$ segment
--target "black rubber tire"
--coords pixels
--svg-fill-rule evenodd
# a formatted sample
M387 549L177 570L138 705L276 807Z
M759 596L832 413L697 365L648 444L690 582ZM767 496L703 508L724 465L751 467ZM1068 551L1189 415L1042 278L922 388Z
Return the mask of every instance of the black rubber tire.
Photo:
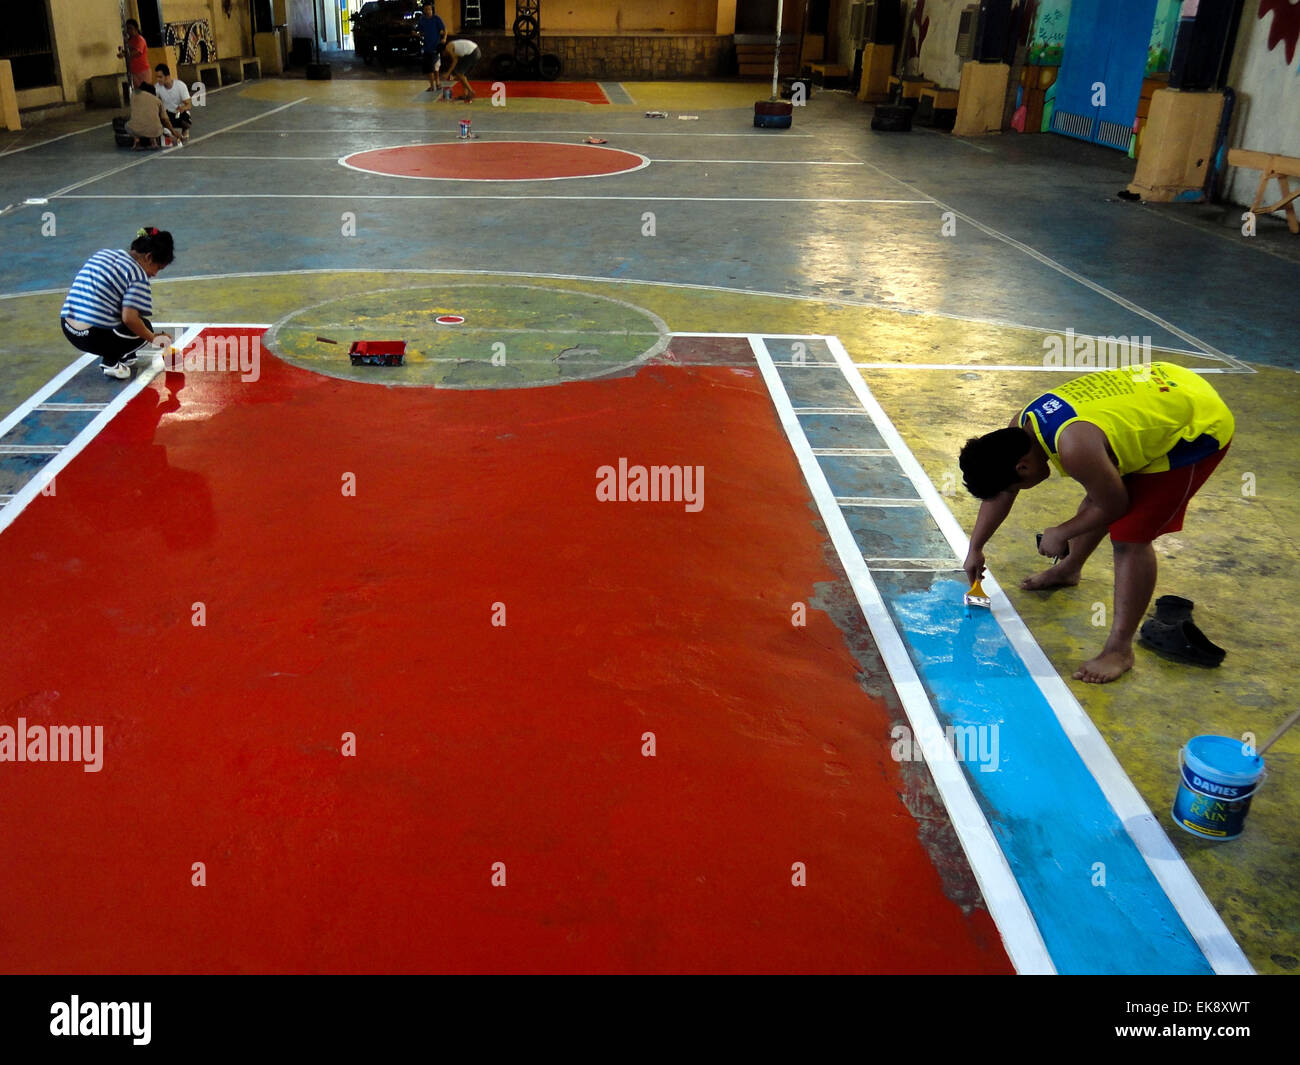
M755 103L753 112L757 115L791 115L793 111L793 105L787 101L760 100Z
M548 81L554 81L561 75L563 68L562 61L559 56L552 53L542 54L539 63L538 72L541 80Z
M515 74L516 64L514 57L508 54L498 54L491 61L491 69L494 79L501 80L508 80Z
M514 58L516 66L515 77L531 77L536 75L540 57L540 51L537 44L531 41L516 39L515 43Z
M527 14L521 14L514 21L512 28L513 33L517 41L521 40L540 41L540 26L538 21L534 16Z

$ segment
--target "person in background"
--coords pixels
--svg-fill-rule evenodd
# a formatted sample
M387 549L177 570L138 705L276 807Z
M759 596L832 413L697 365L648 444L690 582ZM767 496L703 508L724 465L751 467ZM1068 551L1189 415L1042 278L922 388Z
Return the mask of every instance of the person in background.
M419 20L419 27L423 42L422 69L429 79L428 92L438 92L441 88L439 76L440 57L443 50L446 36L445 22L435 14L434 4L430 2L423 5L423 13Z
M459 80L463 87L462 101L472 101L475 97L467 76L473 72L481 58L481 51L475 42L461 38L448 43L446 47L444 68L448 82Z
M179 144L179 135L172 125L163 102L157 95L153 84L145 82L138 86L132 95L130 117L125 128L135 139L134 148L159 148L164 130L170 134L175 142Z
M131 77L133 89L151 81L151 73L147 51L147 42L141 33L138 22L132 18L125 22L125 38L123 46L118 50L118 57L127 59L128 71Z
M166 64L158 64L155 69L156 79L154 87L157 96L162 102L171 125L177 130L181 141L188 140L192 121L191 117L192 103L190 93L184 82L174 78Z
M171 345L170 334L153 332L149 317L152 313L151 279L174 260L174 243L171 233L152 227L139 229L129 251L103 249L92 255L77 274L60 312L62 332L75 348L100 357L103 374L118 379L128 379L139 350L148 344Z

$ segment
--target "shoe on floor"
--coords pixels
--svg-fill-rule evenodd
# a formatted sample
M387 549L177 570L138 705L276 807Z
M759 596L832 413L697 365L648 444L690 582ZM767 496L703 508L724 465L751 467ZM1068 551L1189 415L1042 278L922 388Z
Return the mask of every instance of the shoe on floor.
M1213 644L1190 619L1170 623L1154 618L1147 620L1140 628L1139 642L1164 657L1178 661L1211 667L1219 666L1227 654L1226 650Z
M133 375L130 367L122 362L119 363L111 365L101 363L101 370L106 376L122 380L128 379Z
M1191 614L1194 604L1191 600L1176 595L1165 595L1157 598L1155 616L1156 620L1166 624L1174 624L1191 620Z

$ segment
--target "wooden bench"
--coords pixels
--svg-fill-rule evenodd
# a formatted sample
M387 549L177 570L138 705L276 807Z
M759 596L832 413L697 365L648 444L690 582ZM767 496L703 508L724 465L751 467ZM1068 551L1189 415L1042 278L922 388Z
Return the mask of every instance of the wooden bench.
M261 78L260 61L257 57L233 57L218 60L223 84L236 83L253 78Z
M1290 233L1300 234L1300 221L1297 217L1294 201L1300 196L1300 188L1292 191L1287 177L1300 177L1300 158L1291 157L1246 149L1230 149L1228 155L1228 165L1261 171L1261 177L1254 202L1250 209L1253 214L1269 214L1280 210L1284 211ZM1283 198L1273 205L1265 205L1263 201L1269 180L1276 180Z
M916 112L916 120L918 124L951 130L955 119L959 98L959 90L931 85L921 89L918 95L918 104Z
M178 64L178 75L185 84L192 87L195 82L200 81L209 89L221 88L222 82L221 65L217 62L185 63Z
M121 109L129 106L131 83L129 78L124 74L107 74L93 76L88 79L88 88L87 101L89 106Z
M739 75L743 77L768 77L772 76L776 55L775 38L758 35L738 35L734 37ZM779 69L780 76L794 75L798 66L798 38L791 39L786 34L782 39Z
M851 74L850 69L844 65L825 62L812 62L807 65L813 76L814 84L822 88L829 82L838 82L848 79Z

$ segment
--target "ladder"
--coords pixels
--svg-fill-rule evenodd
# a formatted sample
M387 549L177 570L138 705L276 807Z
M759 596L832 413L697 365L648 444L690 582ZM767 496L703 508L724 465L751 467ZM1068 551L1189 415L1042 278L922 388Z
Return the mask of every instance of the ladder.
M464 0L462 25L467 28L472 27L479 27L481 24L481 5L479 0Z

